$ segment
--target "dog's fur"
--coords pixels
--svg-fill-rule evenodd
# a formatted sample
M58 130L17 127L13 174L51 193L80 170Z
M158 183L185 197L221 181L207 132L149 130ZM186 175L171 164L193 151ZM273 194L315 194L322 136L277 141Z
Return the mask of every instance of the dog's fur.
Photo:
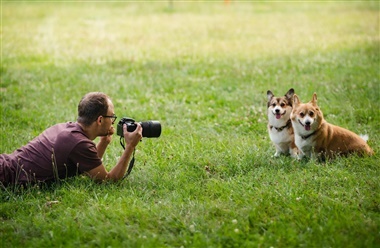
M330 124L324 119L323 114L317 104L317 95L314 93L311 101L303 104L295 93L293 97L293 109L291 115L291 119L295 135L295 143L300 151L300 158L305 156L324 160L324 159L342 155L347 155L353 153L360 155L372 155L373 151L367 144L365 140L360 137L356 134L344 128Z
M268 126L268 130L271 141L273 142L276 148L276 151L274 155L276 158L282 154L289 155L289 154L293 157L297 157L297 149L294 140L294 134L293 129L291 123L290 116L292 109L292 97L294 93L294 89L292 87L284 96L280 97L275 97L273 93L269 89L267 92L267 104Z

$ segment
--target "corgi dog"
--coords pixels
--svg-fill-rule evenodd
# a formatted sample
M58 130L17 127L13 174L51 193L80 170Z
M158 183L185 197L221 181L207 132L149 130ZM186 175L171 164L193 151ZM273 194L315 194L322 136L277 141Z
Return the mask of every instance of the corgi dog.
M356 134L344 128L330 124L324 119L323 114L317 104L317 95L314 93L311 101L303 104L295 93L293 97L293 109L290 117L293 125L295 136L295 142L300 152L300 158L307 156L308 157L321 159L332 158L336 156L344 156L353 153L360 155L373 155L373 151L367 144L365 140Z
M284 96L280 97L275 97L273 93L269 89L267 92L267 109L268 123L267 127L271 141L274 143L276 150L274 157L278 157L282 154L286 155L290 155L293 157L297 157L297 149L294 140L294 134L290 118L290 116L292 109L292 98L294 94L294 90L292 87Z

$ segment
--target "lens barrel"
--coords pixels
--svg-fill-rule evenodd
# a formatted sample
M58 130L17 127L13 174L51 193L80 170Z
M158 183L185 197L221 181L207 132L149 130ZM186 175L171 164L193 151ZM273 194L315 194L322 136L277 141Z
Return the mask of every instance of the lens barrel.
M139 122L142 127L142 136L144 137L151 138L155 138L160 137L161 133L161 125L159 121L151 120L153 121L149 121ZM123 137L123 125L126 124L128 133L129 132L134 132L137 127L137 126L134 120L130 118L126 117L123 117L119 122L117 126L117 135Z
M140 122L141 125L143 129L142 132L142 136L144 137L151 138L155 138L160 137L161 133L161 125L159 121L146 121L144 122Z

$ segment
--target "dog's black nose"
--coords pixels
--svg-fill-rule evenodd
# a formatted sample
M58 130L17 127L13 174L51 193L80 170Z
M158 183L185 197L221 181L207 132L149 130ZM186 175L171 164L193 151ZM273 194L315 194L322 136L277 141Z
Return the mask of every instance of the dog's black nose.
M306 125L308 126L312 123L310 121L306 121L305 124Z
M278 109L276 109L275 112L278 113L281 111Z

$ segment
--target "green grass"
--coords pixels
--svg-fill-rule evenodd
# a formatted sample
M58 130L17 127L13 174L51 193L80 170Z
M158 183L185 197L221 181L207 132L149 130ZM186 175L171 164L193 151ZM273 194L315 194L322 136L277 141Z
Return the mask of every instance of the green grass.
M0 191L0 243L2 247L291 247L378 247L380 243L380 174L378 153L380 148L379 52L379 2L260 3L182 2L117 3L87 2L20 2L2 1L0 153L9 153L26 143L46 128L58 122L75 121L77 104L82 96L89 91L104 91L112 97L117 115L133 117L137 120L158 119L164 127L160 139L144 139L136 153L136 166L127 180L114 184L108 183L99 185L84 177L70 179L51 187L7 188ZM284 94L292 86L303 101L309 101L315 91L326 119L332 123L370 137L369 143L377 155L369 158L347 157L324 163L312 161L295 161L289 157L273 158L274 150L266 131L266 92L269 88L277 95ZM103 160L109 169L115 165L122 149L116 135Z

